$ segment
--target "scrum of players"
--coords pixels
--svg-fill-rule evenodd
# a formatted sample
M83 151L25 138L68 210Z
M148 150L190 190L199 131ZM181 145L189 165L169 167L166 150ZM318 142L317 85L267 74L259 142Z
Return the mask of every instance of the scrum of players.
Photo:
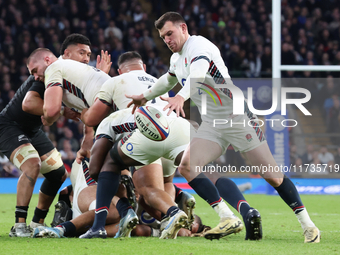
M224 199L241 213L244 223L232 212L220 196L214 184L204 176L191 176L183 165L189 154L190 132L196 133L193 123L179 116L185 116L182 107L172 107L171 100L164 92L148 101L145 92L153 90L152 86L156 84L158 80L145 72L145 66L138 52L126 52L118 58L119 76L111 78L107 73L111 66L110 57L106 52L97 58L97 68L87 66L88 60L83 61L75 57L82 44L74 43L62 53L63 57L58 58L48 49L40 48L32 52L27 61L27 67L35 80L44 84L45 90L43 97L36 92L29 100L22 98L23 109L31 114L40 115L42 125L51 125L63 114L68 118L81 120L86 126L84 139L72 168L71 177L72 186L61 191L51 228L43 223L51 203L47 203L46 214L38 213L38 220L29 226L34 227L33 231L26 224L27 213L23 216L20 205L16 210L16 217L25 220L17 221L11 231L10 236L57 237L103 238L110 237L151 236L167 239L179 236L203 236L208 239L217 239L240 231L246 226L246 240L262 240L261 216L257 210L250 207L237 187L233 193L243 203L233 206L233 200ZM171 132L164 141L158 142L146 138L138 129L135 123L133 112L138 103L156 107L167 118ZM219 215L220 223L214 228L204 226L198 216L194 214L195 202L194 197L175 186L172 181L177 166L181 166L179 170L199 196L206 200ZM302 226L305 232L305 242L320 242L320 233L313 223L307 226ZM171 51L179 53L185 42L174 41L170 43L165 38L182 30L170 30L161 35ZM163 83L173 87L176 83L173 79L174 74L169 72L170 75L161 77ZM22 151L25 161L30 159L29 151ZM125 95L139 95L144 93L145 98L128 97ZM58 178L58 189L64 181ZM90 51L89 46L86 51L82 52L83 57ZM189 97L182 94L182 101L178 105ZM56 192L48 194L53 200ZM173 21L169 21L165 23L166 27ZM44 173L42 168L35 171ZM95 135L92 127L97 127ZM245 208L243 216L241 205ZM132 174L126 169L132 169ZM165 30L160 27L159 32Z

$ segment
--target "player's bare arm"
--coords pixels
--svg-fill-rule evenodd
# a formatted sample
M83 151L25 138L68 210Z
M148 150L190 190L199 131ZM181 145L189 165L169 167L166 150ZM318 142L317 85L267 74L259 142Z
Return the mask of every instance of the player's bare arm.
M164 108L164 110L169 109L168 116L174 110L176 113L178 117L180 113L181 113L184 118L185 116L183 108L184 103L190 96L192 94L196 92L197 88L202 86L203 85L199 85L203 83L205 79L205 75L208 70L209 66L209 63L205 60L199 60L195 62L193 62L190 66L190 74L187 79L185 84L182 89L178 92L176 96L172 98L165 98L161 97L162 100L168 101L169 104ZM194 81L194 85L190 84Z
M77 112L67 107L64 107L63 111L59 112L64 116L64 117L68 119L72 119L73 121L78 122L80 119L80 115L81 117L80 113ZM63 112L63 115L62 113Z
M89 158L90 156L90 151L93 144L94 131L92 127L87 127L89 126L84 125L84 135L81 147L77 153L76 159L76 163L81 164L81 162L85 157Z
M111 55L106 51L101 50L101 55L98 55L97 57L97 61L96 68L108 74L110 70L112 64L111 59Z
M82 113L81 114L81 119L84 124L90 127L93 127L97 125L109 114L111 107L101 101L102 100L96 99L95 103L89 108L83 109Z
M44 100L43 111L44 113L43 118L46 124L50 124L52 125L60 116L61 105L63 94L63 90L61 87L57 86L52 86L54 87L47 88L45 91Z
M43 110L44 100L41 98L39 93L35 91L28 91L26 94L24 99L22 103L22 108L25 112L36 115L43 115Z

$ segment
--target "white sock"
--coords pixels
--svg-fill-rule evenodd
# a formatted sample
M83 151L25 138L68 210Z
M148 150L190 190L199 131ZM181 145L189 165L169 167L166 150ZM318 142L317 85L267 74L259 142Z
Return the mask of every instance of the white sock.
M223 200L215 206L213 208L218 214L220 218L232 217L236 217L235 216L231 210L229 208L226 203Z
M299 222L300 222L302 229L304 230L308 227L315 227L315 225L310 218L308 213L306 209L303 210L297 214L296 213L296 217L297 217Z

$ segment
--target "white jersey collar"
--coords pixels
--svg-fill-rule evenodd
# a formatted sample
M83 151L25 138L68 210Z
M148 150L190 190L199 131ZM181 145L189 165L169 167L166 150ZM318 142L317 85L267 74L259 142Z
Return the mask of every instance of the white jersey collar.
M188 44L188 42L191 37L190 34L188 38L186 41L183 46L181 51L177 53L179 53L179 55L182 55L183 51L184 53Z

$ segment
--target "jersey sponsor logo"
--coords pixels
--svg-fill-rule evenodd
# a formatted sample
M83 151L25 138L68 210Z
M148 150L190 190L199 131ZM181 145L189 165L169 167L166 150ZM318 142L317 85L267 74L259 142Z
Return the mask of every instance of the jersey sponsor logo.
M24 135L19 135L18 137L18 141L28 140L28 138Z
M131 152L130 153L130 156L133 152L132 153L133 147L132 143L128 143L126 146L127 151Z

